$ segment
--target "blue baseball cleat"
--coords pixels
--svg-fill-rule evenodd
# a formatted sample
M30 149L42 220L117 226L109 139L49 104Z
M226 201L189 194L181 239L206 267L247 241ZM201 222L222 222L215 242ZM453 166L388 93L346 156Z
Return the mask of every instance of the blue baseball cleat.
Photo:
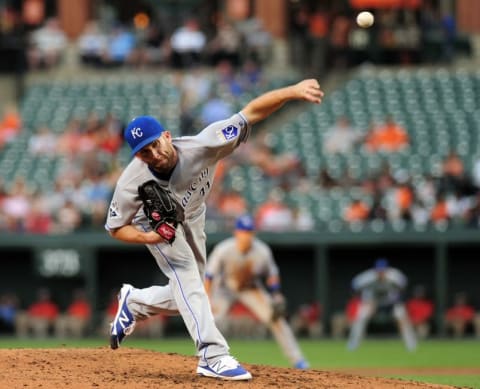
M306 360L302 359L298 361L297 361L294 366L297 369L308 369L310 367L308 362Z
M236 359L231 356L224 356L212 364L208 364L208 362L203 361L199 362L197 369L197 374L203 376L222 379L225 380L248 380L252 379L251 373L241 366Z
M124 284L121 289L118 296L119 301L118 306L117 312L113 321L111 324L110 339L110 345L112 349L117 349L124 338L132 333L134 329L136 323L130 311L127 306L127 299L130 293L134 286L128 284Z

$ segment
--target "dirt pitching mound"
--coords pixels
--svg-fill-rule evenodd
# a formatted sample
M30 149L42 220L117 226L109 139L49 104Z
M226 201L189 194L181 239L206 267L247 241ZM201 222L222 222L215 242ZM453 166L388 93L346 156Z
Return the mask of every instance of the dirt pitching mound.
M0 349L0 388L35 388L50 389L73 388L77 389L94 388L194 388L198 389L209 388L246 388L253 389L304 388L308 389L327 388L366 388L370 389L379 388L383 389L396 388L448 388L448 386L428 384L318 370L299 370L266 366L244 364L253 374L253 380L246 382L230 382L197 376L195 372L197 361L194 357L124 347L114 351L104 347L89 349L66 348L60 349Z

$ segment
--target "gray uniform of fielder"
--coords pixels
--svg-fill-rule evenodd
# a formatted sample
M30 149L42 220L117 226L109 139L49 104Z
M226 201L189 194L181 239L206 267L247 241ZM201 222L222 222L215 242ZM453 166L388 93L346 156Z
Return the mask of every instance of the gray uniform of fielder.
M388 267L382 270L383 276L379 277L379 271L375 269L369 269L355 276L352 282L352 288L360 294L360 304L358 310L357 316L352 326L347 347L352 350L356 349L364 335L367 324L378 308L391 307L395 318L399 325L399 329L405 344L408 350L414 350L416 347L416 338L405 307L401 298L404 290L407 284L407 279L403 273L396 268Z
M106 223L106 229L110 231L131 224L143 231L151 230L148 221L143 212L141 201L138 197L138 186L149 180L154 179L161 185L169 189L183 212L184 221L178 225L174 244L163 243L146 245L163 273L169 278L168 285L131 290L127 306L137 321L159 313L170 315L181 315L197 349L197 356L206 360L214 360L229 353L228 344L215 325L208 298L203 285L206 259L205 210L205 200L211 189L216 166L220 159L232 153L241 143L246 141L250 132L250 127L245 118L239 113L226 120L213 123L197 135L172 139L178 154L178 162L168 180L164 180L150 170L148 165L135 157L125 169L118 181L112 198Z
M279 272L270 248L267 244L257 238L253 238L251 247L246 253L242 253L237 246L235 238L231 237L218 243L208 257L206 275L212 281L212 303L216 320L219 325L226 322L225 318L234 302L238 300L252 312L264 325L268 326L286 356L294 366L305 359L290 327L284 317L272 321L272 298L264 286L264 280L273 277L279 277ZM250 274L249 278L240 280L239 274Z

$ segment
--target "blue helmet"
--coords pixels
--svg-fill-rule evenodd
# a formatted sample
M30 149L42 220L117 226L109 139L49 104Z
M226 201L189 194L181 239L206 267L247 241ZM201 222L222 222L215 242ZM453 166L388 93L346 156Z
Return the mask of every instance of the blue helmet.
M249 231L253 231L255 230L255 226L253 218L249 215L247 214L242 216L238 217L235 223L235 229L240 230Z
M389 267L389 263L387 259L385 258L380 258L376 260L374 268L379 271L384 270Z

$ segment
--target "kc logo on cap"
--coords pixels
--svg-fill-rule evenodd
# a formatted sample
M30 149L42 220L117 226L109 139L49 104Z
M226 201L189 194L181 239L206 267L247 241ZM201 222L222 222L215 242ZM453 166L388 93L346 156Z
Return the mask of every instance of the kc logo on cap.
M132 129L131 132L133 139L139 137L139 138L143 136L143 132L141 128L137 127L136 127Z
M135 118L129 123L124 132L124 137L132 150L132 155L134 155L144 147L158 139L164 130L163 126L154 118L150 116L141 116Z

